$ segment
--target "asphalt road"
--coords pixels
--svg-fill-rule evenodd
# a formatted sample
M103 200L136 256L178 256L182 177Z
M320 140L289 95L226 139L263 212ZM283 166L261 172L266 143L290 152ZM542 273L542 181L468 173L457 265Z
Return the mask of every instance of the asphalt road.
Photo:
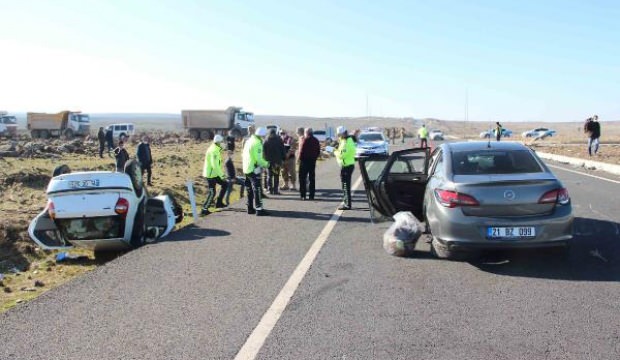
M319 235L325 235L325 243L281 313L276 310L270 330L259 335L257 359L620 359L620 202L614 200L620 184L572 172L580 170L558 164L553 169L571 193L576 219L576 241L568 256L552 250L488 252L475 262L454 262L437 260L431 257L428 244L421 238L413 258L398 258L387 255L382 248L382 235L390 223L371 224L362 185L355 194L354 210L344 212L330 232L324 230L339 203L340 196L337 166L334 160L319 164L316 201L300 201L292 191L265 201L273 216L257 217L244 214L242 201L226 211L208 216L189 229L175 233L167 241L149 245L125 255L80 278L0 315L0 359L234 359L264 316Z

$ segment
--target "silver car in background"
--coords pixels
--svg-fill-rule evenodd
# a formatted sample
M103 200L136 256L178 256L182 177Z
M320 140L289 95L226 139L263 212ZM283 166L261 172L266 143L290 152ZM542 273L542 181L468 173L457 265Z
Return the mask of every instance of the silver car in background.
M356 157L370 155L383 155L387 156L389 153L389 144L388 140L382 132L370 131L360 133L358 137L358 141L356 149Z
M431 155L429 149L412 149L395 152L389 157L360 158L359 162L371 208L382 215L390 217L399 211L410 211L419 219L426 222L426 229L432 236L431 249L438 258L461 259L469 257L476 249L568 246L572 238L573 216L570 197L566 188L532 150L519 143L509 142L462 142L441 144Z

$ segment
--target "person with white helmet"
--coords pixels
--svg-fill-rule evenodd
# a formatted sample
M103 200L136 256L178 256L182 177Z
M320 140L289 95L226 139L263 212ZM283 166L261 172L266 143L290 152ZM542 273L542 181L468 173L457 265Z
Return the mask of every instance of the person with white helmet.
M243 163L243 170L245 177L245 184L248 191L247 201L247 210L248 214L255 214L258 216L268 215L268 212L263 208L261 188L261 177L262 169L269 168L269 162L263 157L263 139L267 134L267 129L264 127L258 127L255 132L244 144L242 157Z
M350 210L352 201L351 194L351 182L355 164L356 145L353 139L348 134L347 129L343 126L339 126L336 131L339 138L339 143L338 147L335 151L336 158L341 168L340 174L341 184L343 192L343 204L337 209L342 210Z
M219 184L221 188L216 203L216 208L224 208L223 200L228 186L222 168L222 158L221 153L223 149L221 144L224 140L222 135L216 134L205 155L205 162L203 172L203 177L207 178L208 188L207 197L202 209L202 215L207 215L210 213L209 208L210 208L216 193L216 185Z

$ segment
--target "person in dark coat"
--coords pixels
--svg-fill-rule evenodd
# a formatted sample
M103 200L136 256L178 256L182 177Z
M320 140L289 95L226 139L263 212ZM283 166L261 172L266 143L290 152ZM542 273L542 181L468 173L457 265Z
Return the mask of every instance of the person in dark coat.
M114 156L115 154L116 164L116 171L119 172L124 172L124 168L126 163L129 159L129 155L127 151L124 147L124 143L121 139L121 141L119 141L119 146L113 150Z
M105 148L105 145L106 135L103 127L100 127L98 132L97 136L99 143L99 154L100 158L103 158L103 152Z
M285 147L281 138L276 133L276 129L271 129L269 135L263 145L264 158L269 162L270 166L267 175L268 190L270 194L279 194L279 181L281 168L286 154Z
M113 131L111 127L107 129L105 133L105 139L107 143L108 151L109 152L113 150L114 148L114 146Z
M234 152L236 139L234 135L232 130L230 130L226 138L226 145L227 143L226 149L227 151L231 151Z
M225 167L226 169L228 186L225 195L224 203L226 207L230 205L230 196L233 190L233 187L235 184L240 185L240 198L244 198L245 182L245 177L236 175L236 171L233 160L233 151L229 150L227 159L225 162Z
M152 187L151 177L152 179L152 172L151 168L152 162L152 158L149 140L148 136L143 136L140 143L137 148L136 156L140 165L141 171L143 178L146 171L147 175L147 185Z
M300 146L299 157L300 162L299 171L300 196L302 200L306 200L306 194L308 194L308 199L314 200L315 194L315 174L316 162L320 155L320 144L317 138L313 136L313 128L306 128L303 140ZM308 180L308 190L306 187L306 180Z

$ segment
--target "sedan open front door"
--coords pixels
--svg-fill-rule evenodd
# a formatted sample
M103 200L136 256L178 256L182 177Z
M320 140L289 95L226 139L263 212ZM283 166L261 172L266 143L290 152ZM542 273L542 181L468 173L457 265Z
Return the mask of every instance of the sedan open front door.
M430 148L416 148L394 152L388 158L380 157L360 158L360 167L370 207L385 217L391 217L399 211L411 211L418 219L423 220L423 202L425 189L427 182L428 167L430 156Z

